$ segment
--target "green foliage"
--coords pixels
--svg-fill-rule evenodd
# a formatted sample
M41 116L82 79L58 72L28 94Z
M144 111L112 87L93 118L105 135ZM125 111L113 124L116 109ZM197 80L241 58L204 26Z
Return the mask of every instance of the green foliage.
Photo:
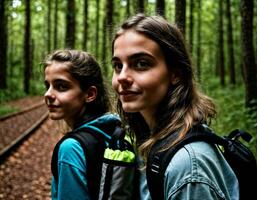
M231 8L233 31L235 66L237 75L236 80L238 85L221 88L219 80L215 75L216 71L217 59L216 55L219 50L217 46L218 42L217 32L218 28L218 1L202 1L201 16L201 40L200 45L197 39L197 22L198 3L195 2L194 17L193 59L196 59L196 46L201 45L200 67L201 69L201 84L205 92L215 100L218 111L217 119L213 122L212 126L216 132L222 135L227 133L236 128L243 129L251 133L254 137L250 145L257 157L257 113L246 109L244 103L244 86L242 77L241 19L239 5L238 1L233 0L231 3ZM8 9L7 13L8 17L8 67L7 72L8 86L8 90L0 90L0 103L25 96L23 89L23 71L24 67L23 58L24 27L25 21L25 5L23 0L10 0L7 5ZM30 82L30 91L31 95L43 94L44 89L43 80L43 72L39 64L49 52L47 52L47 40L50 39L51 43L51 51L53 50L54 28L54 1L51 1L51 31L50 38L48 38L47 29L48 6L46 0L33 0L31 3L31 40L32 50L31 55L33 59L32 76ZM99 31L96 32L96 0L89 0L88 9L88 46L87 50L96 56L101 65L106 72L105 77L109 84L111 80L112 72L110 61L111 51L110 44L111 40L103 41L103 34L107 30L103 23L106 16L106 1L100 1ZM64 48L64 44L66 24L67 1L58 1L58 19L57 48ZM83 0L76 0L76 49L82 49L83 35ZM114 0L113 23L114 30L126 17L126 0ZM165 9L166 17L170 22L175 22L175 0L167 0ZM227 29L224 11L224 55L226 63L226 74L228 74L227 57L228 53L226 33ZM148 14L155 14L155 0L145 1L145 12ZM130 1L130 15L135 14L137 8L136 1ZM256 51L257 47L257 23L254 24L254 34L253 43ZM105 45L107 50L106 61L102 60L102 49ZM10 109L0 105L0 112L7 113ZM189 31L188 15L189 10L187 10L187 18L186 39ZM256 23L257 16L257 11L254 14ZM98 52L96 52L96 46L98 46ZM186 7L189 9L189 2ZM257 2L254 7L257 8ZM98 35L98 41L95 39ZM257 55L257 50L254 54Z
M235 129L239 129L244 130L250 133L253 137L249 145L247 144L254 153L257 159L257 112L251 111L245 107L244 102L245 104L244 97L244 85L229 86L224 88L220 88L218 79L213 78L209 80L209 83L205 87L207 94L213 98L216 104L218 113L217 118L212 123L212 128L218 133L216 134L225 135L229 133Z
M10 113L17 112L18 110L19 109L15 109L11 107L3 105L0 105L0 116L4 116Z
M9 90L0 90L0 104L4 102L11 101L9 100L20 98L25 96L25 94L20 89L16 90L12 90L8 89Z
M17 99L23 97L24 97L24 93L22 92L20 92L12 90L0 90L0 116L3 116L8 114L11 113L18 111L18 110L13 108L13 107L6 106L5 103L5 102L9 101L13 99Z

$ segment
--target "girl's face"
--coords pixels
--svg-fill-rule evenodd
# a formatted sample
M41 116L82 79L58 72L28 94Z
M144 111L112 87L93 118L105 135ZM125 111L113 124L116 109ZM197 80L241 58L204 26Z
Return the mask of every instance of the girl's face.
M155 120L153 117L157 107L167 93L172 80L171 79L171 75L166 64L164 56L162 51L157 43L141 34L132 30L128 30L118 37L114 42L113 57L112 59L114 71L112 81L112 85L116 92L117 92L123 108L125 112L140 112L145 119L149 126L153 125Z
M68 68L66 64L57 62L53 62L52 64L46 67L45 72L45 81L46 91L44 95L46 104L47 104L49 111L49 117L54 120L64 119L71 128L79 117L80 118L84 111L85 107L85 97L86 93L81 90L79 83L76 79L72 77L68 71Z

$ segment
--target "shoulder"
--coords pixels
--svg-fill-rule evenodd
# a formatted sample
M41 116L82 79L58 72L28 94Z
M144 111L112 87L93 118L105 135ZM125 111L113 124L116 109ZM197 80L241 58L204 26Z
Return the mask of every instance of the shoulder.
M217 156L214 147L209 144L205 142L193 142L191 143L186 145L182 148L174 155L169 164L166 170L166 174L170 172L170 171L174 172L172 174L177 177L176 174L183 175L183 176L188 175L192 175L196 173L200 173L198 169L199 167L203 168L206 164L209 168L210 163L215 163L216 158ZM178 173L174 173L175 170ZM205 173L205 171L202 172Z
M185 190L188 191L188 188L193 188L192 185L193 183L195 191L196 187L197 187L199 191L205 191L204 195L212 195L218 196L222 198L229 195L225 193L229 188L233 188L238 183L232 170L227 163L224 158L216 147L205 142L198 141L186 145L177 152L171 160L166 170L165 175L165 179L166 191L168 191L169 195L175 194ZM225 179L229 179L232 181L229 182ZM193 190L189 192L193 194Z
M67 138L61 143L58 154L58 162L70 164L78 166L84 166L86 161L85 155L84 151L79 142L75 139L71 138Z
M78 152L83 151L83 150L80 144L76 139L72 138L68 138L66 139L61 143L59 151L59 155L61 153L67 154L65 153Z

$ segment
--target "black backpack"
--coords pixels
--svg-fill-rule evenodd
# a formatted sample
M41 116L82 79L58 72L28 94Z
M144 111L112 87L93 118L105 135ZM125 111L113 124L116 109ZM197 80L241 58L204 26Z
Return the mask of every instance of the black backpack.
M240 196L240 200L250 199L256 197L257 197L257 166L255 157L251 151L241 142L239 140L240 137L246 141L249 142L252 136L248 133L237 129L231 132L228 136L222 137L218 136L207 127L202 125L195 127L179 142L174 146L166 151L158 151L165 143L165 139L158 142L152 148L149 154L148 159L146 172L147 174L147 182L151 196L153 200L164 200L164 174L167 167L170 161L177 151L185 145L191 142L196 141L205 141L211 144L216 144L221 150L225 158L235 173L238 179L239 183Z
M86 157L87 171L87 177L89 193L90 199L95 200L103 200L107 199L116 200L122 199L127 200L133 199L135 194L136 189L134 189L135 185L135 161L112 160L112 158L105 158L106 151L111 151L112 154L118 153L122 153L122 155L128 153L133 156L134 152L133 146L125 139L125 133L118 125L113 132L109 135L103 132L99 133L92 129L93 128L84 127L78 130L67 133L56 145L53 152L51 166L52 174L56 181L58 181L58 154L59 148L61 144L65 139L69 138L73 138L77 140L80 144L84 151Z

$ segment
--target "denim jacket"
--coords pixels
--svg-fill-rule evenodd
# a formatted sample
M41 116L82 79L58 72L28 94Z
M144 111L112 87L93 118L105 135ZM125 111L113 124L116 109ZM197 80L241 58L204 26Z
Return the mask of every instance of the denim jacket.
M182 200L239 200L239 188L238 181L234 173L224 158L219 149L205 142L193 142L186 145L177 152L171 160L166 170L164 180L164 200L171 200L175 199ZM149 190L147 193L147 183L145 179L141 177L141 199L147 200L151 199L149 195Z

